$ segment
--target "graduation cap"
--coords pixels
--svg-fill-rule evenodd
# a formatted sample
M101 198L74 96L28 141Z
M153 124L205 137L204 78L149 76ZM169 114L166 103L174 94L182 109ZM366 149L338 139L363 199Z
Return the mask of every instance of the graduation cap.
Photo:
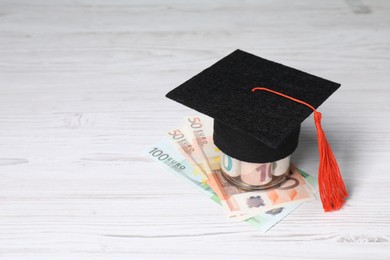
M273 162L285 158L297 148L301 123L313 112L317 132L320 158L319 173L319 186L322 203L325 211L329 211L341 208L347 195L337 162L331 150L321 126L321 115L316 109L333 93L339 88L340 84L267 60L240 50L236 50L210 67L204 70L168 93L167 97L214 118L214 143L222 152L238 160L255 163Z

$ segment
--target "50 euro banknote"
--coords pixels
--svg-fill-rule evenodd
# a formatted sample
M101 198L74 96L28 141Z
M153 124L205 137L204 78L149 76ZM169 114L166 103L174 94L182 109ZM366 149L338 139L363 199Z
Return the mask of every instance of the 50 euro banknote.
M208 184L204 182L202 175L198 173L199 169L189 162L183 154L172 142L168 137L163 137L160 141L143 151L143 155L155 162L164 169L176 176L184 180L200 191L211 199L219 204L221 204L218 197ZM241 221L243 220L260 231L265 232L279 222L298 207L300 204L298 205L291 205L274 209L257 215L253 217L244 219L238 219Z
M205 157L208 162L206 170L207 177L213 189L218 196L228 216L234 216L242 220L267 211L293 204L297 208L302 202L309 201L316 199L313 193L313 189L310 185L311 176L307 174L302 175L295 167L291 167L291 174L287 177L287 181L277 188L268 190L262 190L246 191L236 187L224 178L221 172L220 161L220 152L213 142L213 119L203 115L196 115L198 116L185 117L184 120L188 131L192 134L192 143L197 143L201 154Z

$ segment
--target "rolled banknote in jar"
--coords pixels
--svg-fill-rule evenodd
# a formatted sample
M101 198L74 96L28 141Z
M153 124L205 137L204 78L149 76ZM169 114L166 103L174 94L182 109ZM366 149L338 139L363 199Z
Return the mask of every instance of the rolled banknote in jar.
M286 157L273 163L273 175L275 176L279 176L284 174L289 171L290 167L290 161L291 155L290 155Z
M259 163L253 163L241 161L222 153L220 163L222 172L228 180L237 186L246 189L258 189L269 188L280 183L280 182L284 180L284 176L289 172L290 166L290 155L284 158L275 162Z
M241 162L241 180L245 183L247 184L256 186L268 184L272 180L273 170L273 163L255 163Z
M227 175L234 178L236 177L240 177L242 182L248 185L263 185L269 183L272 179L273 167L273 163L264 163L264 164L244 162L231 157L223 153L222 152L221 159L221 170Z
M240 176L241 170L241 161L240 161L229 156L223 153L222 152L221 161L221 167L222 171L231 177L236 177Z

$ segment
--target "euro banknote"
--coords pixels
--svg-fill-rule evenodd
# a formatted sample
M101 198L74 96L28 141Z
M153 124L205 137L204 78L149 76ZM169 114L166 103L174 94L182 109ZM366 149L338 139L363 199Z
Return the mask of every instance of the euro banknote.
M194 163L186 159L184 154L178 149L173 146L172 141L168 137L164 136L163 138L156 143L147 149L142 153L152 160L165 169L172 173L176 176L183 179L191 184L203 193L212 199L219 203L220 203L219 199L215 193L204 180L203 174L201 173L201 169Z
M177 149L179 151L180 151L187 161L187 162L191 164L194 169L196 174L202 177L202 182L206 182L208 179L206 172L207 172L207 163L205 159L201 154L200 149L197 143L192 142L188 136L188 134L184 128L176 128L166 133L166 136Z
M316 199L310 186L306 180L310 175L301 175L298 170L293 167L292 174L288 175L288 180L279 187L271 190L262 190L246 191L238 188L225 179L222 175L220 167L220 153L213 142L213 120L207 116L201 115L186 117L184 119L188 131L191 131L193 140L192 143L197 143L203 155L207 158L209 167L206 171L209 182L219 198L228 216L235 216L241 219L249 218L260 213L263 213L278 208L293 204L297 207L303 202Z

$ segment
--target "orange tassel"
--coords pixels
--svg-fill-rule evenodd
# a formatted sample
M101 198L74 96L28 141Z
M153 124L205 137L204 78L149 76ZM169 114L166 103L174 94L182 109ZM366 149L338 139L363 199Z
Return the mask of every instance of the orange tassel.
M314 111L314 119L317 130L318 145L320 160L318 174L318 182L321 200L325 212L327 212L340 209L348 196L346 188L342 178L338 164L324 133L321 124L322 115L311 105L303 101L270 89L259 87L254 87L251 92L259 90L266 91L283 97L304 105L310 108Z
M318 147L320 159L318 174L318 180L320 195L324 210L327 212L340 209L344 203L348 195L345 185L342 178L338 164L329 144L327 140L324 132L321 125L321 120L322 116L320 112L314 110L314 119L317 130L318 143Z

